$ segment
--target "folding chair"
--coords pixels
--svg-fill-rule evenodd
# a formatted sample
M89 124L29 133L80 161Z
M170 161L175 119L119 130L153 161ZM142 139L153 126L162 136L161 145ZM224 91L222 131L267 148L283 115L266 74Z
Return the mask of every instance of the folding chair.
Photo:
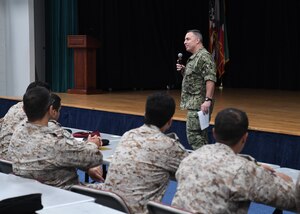
M71 187L71 191L74 192L86 195L92 197L96 198L95 202L102 205L118 210L122 212L130 214L130 212L124 200L118 195L117 194L110 191L93 189L91 188L79 185L75 185Z
M12 173L13 169L12 171L12 162L6 160L0 159L0 172L5 173L7 174Z
M159 202L149 201L147 204L147 208L149 212L149 214L190 214L192 213L178 208L160 203Z

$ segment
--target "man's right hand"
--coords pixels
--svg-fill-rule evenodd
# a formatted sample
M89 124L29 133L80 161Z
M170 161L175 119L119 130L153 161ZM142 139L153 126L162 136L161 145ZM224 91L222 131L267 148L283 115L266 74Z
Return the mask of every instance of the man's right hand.
M277 172L274 173L279 177L280 177L287 182L293 182L292 178L289 176L283 173Z
M95 167L89 168L87 172L90 177L95 181L100 182L104 182L103 173L103 171L102 166L99 166Z
M177 71L184 71L185 70L185 66L181 64L176 64L176 67Z
M89 134L87 141L87 142L91 142L95 143L98 147L101 147L103 143L102 142L101 138L98 136L94 135L93 137L90 135Z

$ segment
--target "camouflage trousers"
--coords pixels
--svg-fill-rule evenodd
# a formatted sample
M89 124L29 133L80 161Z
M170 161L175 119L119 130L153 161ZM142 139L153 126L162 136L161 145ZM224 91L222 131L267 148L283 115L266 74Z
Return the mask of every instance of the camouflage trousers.
M208 143L208 140L207 129L203 130L201 130L198 116L197 111L199 110L188 110L187 115L186 130L187 138L189 143L192 147L195 150Z

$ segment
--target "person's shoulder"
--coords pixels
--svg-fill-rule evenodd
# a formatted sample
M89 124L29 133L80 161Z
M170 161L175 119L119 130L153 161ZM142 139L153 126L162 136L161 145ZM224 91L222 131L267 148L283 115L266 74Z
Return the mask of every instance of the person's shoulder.
M134 135L140 132L140 128L142 127L131 129L125 132L121 137L121 139L127 138L131 135Z
M212 57L210 52L208 52L204 47L200 52L201 58L207 58L211 59Z
M167 137L177 141L178 140L179 142L179 138L176 133L172 132L171 133L167 133L166 135Z
M168 141L173 143L176 144L182 145L180 142L180 140L176 133L172 132L170 133L169 133L162 135L164 139L165 137L167 140Z
M10 109L17 108L23 108L23 101L19 101L21 102L18 102L10 107Z
M36 138L36 136L42 135L32 126L25 120L23 120L16 126L13 133L12 132L10 143L22 141L31 137L31 136L35 136L33 137Z
M21 102L23 101L19 102L10 107L8 112L12 111L16 111L21 110L23 111L23 102Z
M63 127L62 129L60 122L59 124L56 120L49 120L48 123L48 127L50 132L53 131L51 132L56 133L58 130L59 132L63 131Z
M1 127L4 120L3 116L1 119L0 117L0 129L1 131Z
M152 126L148 126L144 124L145 125L139 126L141 127L134 128L125 132L122 136L122 138L126 138L130 136L136 135L140 137L142 137L149 134L154 132L155 131Z
M62 127L61 127L59 123L58 124L54 123L53 122L51 126L49 126L49 122L48 125L48 129L47 129L45 134L49 136L51 138L56 142L55 144L57 148L59 148L64 149L67 145L67 147L78 148L76 147L80 148L85 145L88 145L88 143L83 142L85 141L80 141L75 138L74 137L74 136Z
M19 102L9 108L8 112L4 115L4 119L8 117L14 116L12 117L14 117L19 114L21 113L22 115L26 116L24 111L23 108L23 102Z
M238 154L237 157L236 162L235 160L236 165L240 164L240 171L248 172L248 174L250 174L254 176L257 172L259 175L260 173L264 174L265 172L264 168L258 163L256 159L249 155L243 154ZM255 171L256 173L254 173Z
M176 133L173 132L169 133L168 133L164 135L164 138L167 140L163 142L169 142L170 144L170 148L172 149L181 151L187 154L188 154L188 152L185 148L181 143L179 138Z
M237 157L241 159L240 160L247 162L249 162L257 164L257 163L256 159L249 155L243 154L238 154Z

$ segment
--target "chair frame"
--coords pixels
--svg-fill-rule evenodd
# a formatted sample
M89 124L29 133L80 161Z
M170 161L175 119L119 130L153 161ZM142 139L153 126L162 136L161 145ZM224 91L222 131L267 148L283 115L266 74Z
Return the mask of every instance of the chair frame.
M122 212L130 214L131 213L125 202L123 198L117 194L113 192L105 190L100 190L91 188L81 185L74 185L71 187L71 191L74 192L81 194L83 194L95 198L95 202L102 205L109 207Z
M168 205L158 202L153 201L149 201L147 204L147 208L149 212L149 214L190 214L193 213L179 208L178 208Z
M1 159L0 160L0 172L2 173L9 174L13 172L12 166L12 162L7 160Z

